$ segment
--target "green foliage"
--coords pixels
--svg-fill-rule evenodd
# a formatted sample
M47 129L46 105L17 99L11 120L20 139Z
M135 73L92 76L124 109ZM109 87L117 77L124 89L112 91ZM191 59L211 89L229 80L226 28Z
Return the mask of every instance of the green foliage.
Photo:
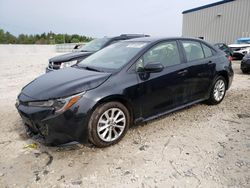
M79 43L79 39L77 38L72 38L71 41L71 43Z
M65 34L56 34L52 32L39 34L31 35L21 34L17 37L13 35L8 32L6 32L2 29L0 29L0 44L54 44L71 43L88 42L92 40L92 38L90 37L83 36L76 34L71 35Z

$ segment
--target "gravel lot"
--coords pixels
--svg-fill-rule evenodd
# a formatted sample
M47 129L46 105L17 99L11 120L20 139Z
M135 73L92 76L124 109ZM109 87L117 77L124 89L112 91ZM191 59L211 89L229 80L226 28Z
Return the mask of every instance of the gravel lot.
M48 147L38 144L37 148L25 148L26 145L34 143L34 141L26 137L21 119L14 106L16 98L22 87L36 77L44 73L48 58L57 54L53 52L31 52L19 53L4 51L0 53L0 111L1 115L0 120L0 187L246 187L250 188L250 75L243 75L240 71L238 62L233 62L235 75L232 87L227 93L223 102L216 106L208 106L204 104L199 104L142 125L131 128L120 143L109 148L99 149L79 144L66 147Z

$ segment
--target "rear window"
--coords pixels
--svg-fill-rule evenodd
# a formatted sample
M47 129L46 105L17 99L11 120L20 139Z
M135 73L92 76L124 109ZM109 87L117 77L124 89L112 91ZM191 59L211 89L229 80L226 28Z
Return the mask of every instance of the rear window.
M183 46L185 51L187 60L188 62L197 60L205 58L204 57L204 55L203 50L200 43L195 41L182 41Z
M212 49L206 45L202 44L202 47L204 51L205 57L211 57L213 54Z

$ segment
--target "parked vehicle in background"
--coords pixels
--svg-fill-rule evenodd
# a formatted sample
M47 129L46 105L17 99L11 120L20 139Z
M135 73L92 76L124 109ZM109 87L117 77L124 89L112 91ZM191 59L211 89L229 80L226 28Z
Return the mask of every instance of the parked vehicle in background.
M47 72L64 68L71 66L79 62L90 55L109 45L117 42L122 40L126 40L134 38L143 37L149 37L149 35L139 34L121 34L120 36L112 37L105 37L97 39L95 39L86 44L81 46L79 50L78 48L77 51L54 57L50 59L49 58L49 63L47 69L46 67L46 72ZM79 46L76 47L79 48Z
M116 143L122 139L132 124L156 118L163 115L203 101L214 105L220 103L231 85L234 73L230 62L222 51L199 39L181 38L153 38L147 37L117 42L91 55L72 67L42 75L24 87L18 97L16 106L30 135L40 138L47 144L59 144L72 141L85 142L89 141L99 147L105 147Z
M215 43L214 46L219 49L223 51L223 53L224 51L230 61L232 60L233 54L233 50L228 46L224 43Z
M250 53L248 54L246 54L243 58L241 62L241 69L243 73L250 73Z
M237 44L250 44L250 38L240 38L238 39L237 40Z
M241 38L237 39L237 44L232 44L228 46L233 50L233 57L237 58L238 59L242 59L246 54L250 53L250 38Z
M86 44L80 43L79 43L75 45L72 51L75 52L81 51L81 48Z

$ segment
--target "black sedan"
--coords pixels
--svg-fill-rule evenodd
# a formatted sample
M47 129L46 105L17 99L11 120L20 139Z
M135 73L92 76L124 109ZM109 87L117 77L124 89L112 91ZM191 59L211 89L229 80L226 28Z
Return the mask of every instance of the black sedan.
M250 71L250 53L248 54L246 54L243 58L241 62L241 69L243 73L249 73Z
M224 53L205 42L198 39L182 38L139 38L113 44L99 51L85 59L77 65L43 75L39 77L24 87L18 97L16 107L23 120L29 134L38 138L46 144L53 145L74 141L83 143L89 141L99 147L104 147L118 142L126 133L129 127L133 124L149 120L205 100L210 104L217 104L221 102L232 82L233 72L230 61L226 58Z

